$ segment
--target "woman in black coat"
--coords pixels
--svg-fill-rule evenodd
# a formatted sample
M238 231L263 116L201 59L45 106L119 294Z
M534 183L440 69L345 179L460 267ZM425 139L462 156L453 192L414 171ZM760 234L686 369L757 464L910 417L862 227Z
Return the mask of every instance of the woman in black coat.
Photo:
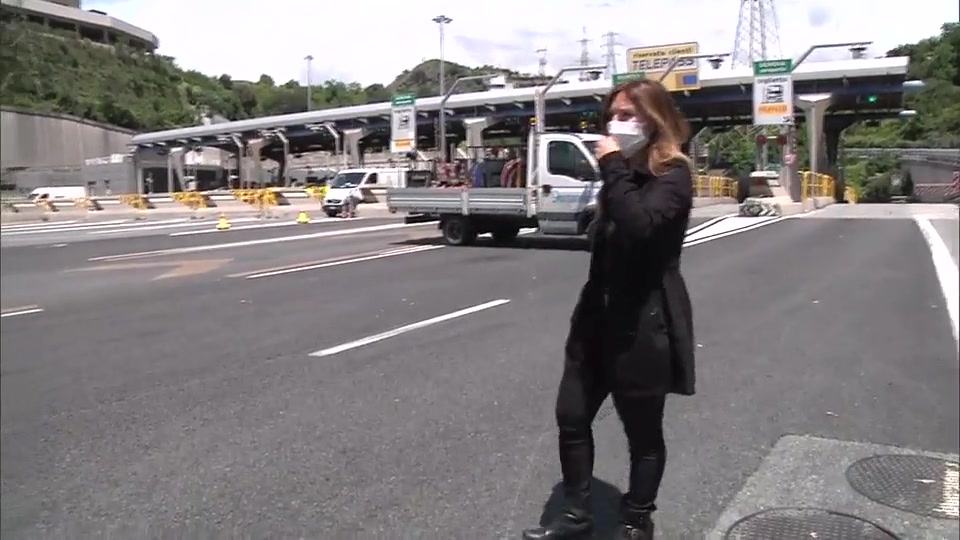
M689 127L677 109L668 91L657 82L639 79L615 87L604 102L606 136L596 148L603 182L598 198L599 213L593 228L589 276L573 313L565 351L565 363L556 406L565 503L563 513L546 526L523 531L527 540L589 537L592 529L590 494L594 454L592 423L603 401L610 393L629 442L630 458L629 488L621 503L620 538L646 539L653 538L653 511L666 460L662 424L666 394L694 394L694 349L692 313L688 292L680 272L680 255L692 205L692 164L680 149L689 136Z

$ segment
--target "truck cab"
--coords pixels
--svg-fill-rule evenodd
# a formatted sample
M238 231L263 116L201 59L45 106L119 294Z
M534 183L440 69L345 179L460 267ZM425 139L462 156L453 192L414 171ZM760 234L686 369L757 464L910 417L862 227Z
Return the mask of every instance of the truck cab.
M528 217L535 217L540 231L545 234L564 235L575 235L584 234L595 210L597 194L601 186L598 164L594 156L594 150L601 136L596 134L566 133L548 133L540 135L539 145L528 145L528 170L530 201L528 208Z

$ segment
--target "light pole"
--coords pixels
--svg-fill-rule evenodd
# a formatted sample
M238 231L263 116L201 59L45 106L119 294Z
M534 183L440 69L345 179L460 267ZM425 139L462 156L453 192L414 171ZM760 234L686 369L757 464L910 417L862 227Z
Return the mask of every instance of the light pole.
M303 58L306 62L307 69L306 76L306 110L311 112L312 108L312 88L311 65L314 58L313 56L309 54Z
M538 90L535 95L535 133L540 134L544 132L546 93L559 82L561 76L565 73L577 71L602 72L607 66L603 64L594 64L596 65L576 66L570 66L561 68L542 90Z
M710 59L712 63L717 63L718 66L723 58L731 56L730 52L720 54L706 54L684 55L673 57L667 67L661 74L657 81L662 83L666 78L675 68L681 60L694 59Z
M819 151L821 143L821 122L817 120L817 115L813 113L814 121L807 123L808 135L808 148L810 151L810 171L813 176L817 174L819 166ZM835 43L819 44L811 46L799 57L792 64L791 73L796 71L797 67L801 64L816 50L848 47L852 49L857 48L865 48L873 43L871 42L845 42L843 43ZM811 107L817 106L811 102Z
M445 60L444 56L445 40L445 26L453 21L451 18L441 14L430 20L438 25L439 29L440 43L439 74L439 95L443 96L445 93Z
M465 81L478 80L482 80L487 81L499 75L495 74L484 74L482 75L464 76L455 80L448 91L443 94L439 106L439 139L438 143L441 153L441 162L446 164L447 160L446 127L446 104L448 100L453 94L460 83Z
M802 63L816 50L848 47L852 49L866 50L864 49L873 43L871 42L846 42L844 43L831 43L814 45L810 47L799 57L793 61L792 67L792 71L795 71L797 67Z

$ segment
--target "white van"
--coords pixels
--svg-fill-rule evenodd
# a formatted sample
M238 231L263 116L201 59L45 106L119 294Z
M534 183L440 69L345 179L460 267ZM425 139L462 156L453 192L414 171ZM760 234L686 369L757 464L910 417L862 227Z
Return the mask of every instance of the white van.
M36 188L28 195L28 199L32 202L40 200L44 200L52 202L71 202L88 196L85 186L58 186L56 187L40 187Z
M327 216L334 217L340 214L344 203L350 195L360 200L358 202L371 197L371 190L380 189L406 187L408 169L402 168L359 168L341 170L328 183L328 190L322 202L322 207Z

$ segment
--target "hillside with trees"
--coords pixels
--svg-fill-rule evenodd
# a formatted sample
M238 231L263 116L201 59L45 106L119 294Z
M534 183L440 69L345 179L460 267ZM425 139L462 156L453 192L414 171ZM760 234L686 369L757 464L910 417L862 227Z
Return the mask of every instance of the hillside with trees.
M15 19L4 24L0 38L0 103L33 110L65 113L140 131L147 131L197 124L202 115L216 114L231 120L305 111L307 90L297 81L278 82L265 75L256 81L233 80L229 75L211 76L178 67L173 58L136 52L122 47L110 48ZM928 88L907 98L908 105L920 114L909 121L890 120L851 128L844 139L847 146L957 146L960 142L960 23L945 24L940 35L891 50L888 55L910 55L912 75L927 81ZM387 101L395 91L411 91L422 97L438 94L438 60L429 60L401 74L390 84L363 85L332 80L315 85L311 91L314 109ZM448 84L461 76L499 71L526 84L535 84L537 79L489 66L472 68L449 62L445 65ZM467 92L480 89L478 81L461 85L460 91Z

